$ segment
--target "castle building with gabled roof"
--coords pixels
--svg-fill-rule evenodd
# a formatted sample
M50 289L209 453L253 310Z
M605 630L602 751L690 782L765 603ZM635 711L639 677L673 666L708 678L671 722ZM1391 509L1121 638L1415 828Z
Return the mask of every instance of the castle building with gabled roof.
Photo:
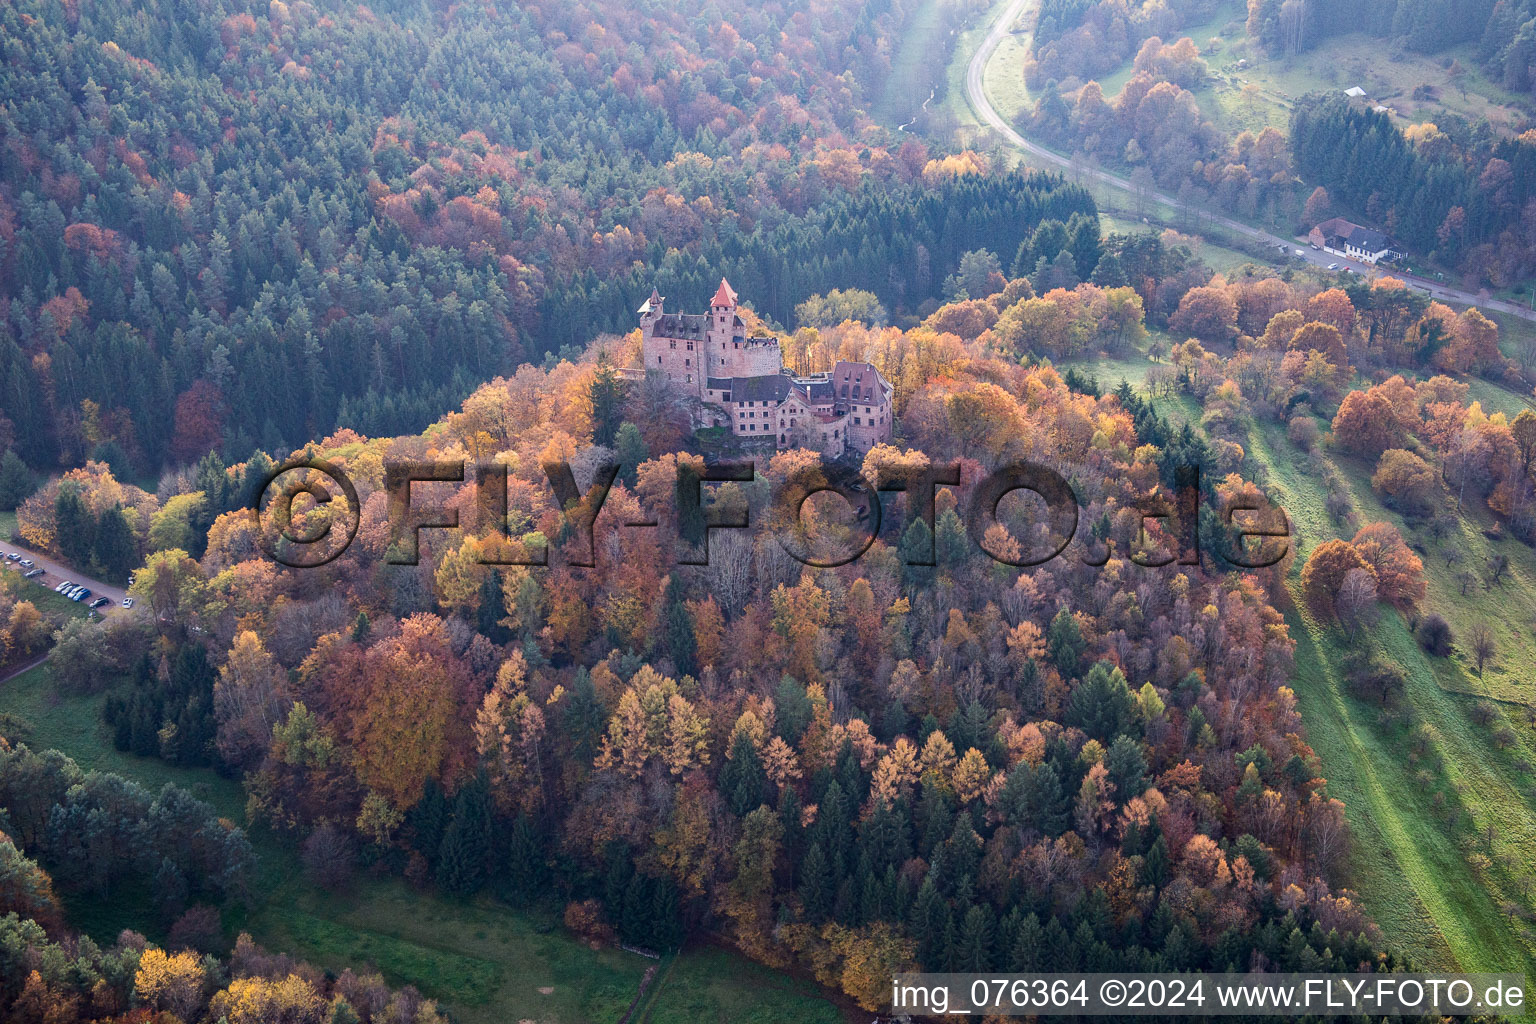
M666 313L663 298L656 289L637 311L642 333L643 370L662 374L682 391L701 402L710 425L728 426L737 437L766 440L779 450L804 447L835 457L851 453L859 456L893 435L892 387L871 363L840 361L832 372L796 377L785 370L778 338L749 336L738 312L738 295L723 277L706 314Z

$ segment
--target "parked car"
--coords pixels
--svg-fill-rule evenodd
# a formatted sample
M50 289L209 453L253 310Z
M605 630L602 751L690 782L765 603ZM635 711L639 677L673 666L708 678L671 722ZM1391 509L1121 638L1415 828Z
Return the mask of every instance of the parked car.
M21 555L17 552L9 552L4 556L7 560L15 562L21 560Z
M134 607L135 601L134 597L125 597L122 602L122 607L125 609L130 609Z
M1330 263L1326 269L1330 271L1336 271L1340 268L1338 263Z
M107 597L101 596L92 601L89 606L92 609L100 608L110 603L110 601Z
M45 570L39 569L32 569L32 570L24 574L24 578L35 578L44 575Z
M1304 251L1300 249L1296 249L1293 254L1298 258L1304 258L1305 255Z
M35 563L32 560L23 558L19 560L19 564L23 567L30 570L35 567Z
M1317 243L1312 243L1310 247L1315 251L1320 251L1320 247Z
M74 584L70 581L65 580L56 585L54 589L55 592L62 593Z
M71 599L77 602L82 601L90 597L92 593L88 588L80 587Z

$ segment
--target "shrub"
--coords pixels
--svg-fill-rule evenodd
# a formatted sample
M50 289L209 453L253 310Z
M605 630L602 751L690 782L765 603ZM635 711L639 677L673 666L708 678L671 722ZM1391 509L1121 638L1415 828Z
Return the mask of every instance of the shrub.
M568 903L563 913L563 922L567 930L590 943L611 943L614 939L613 929L604 919L602 904L597 899L589 899L582 901Z
M188 949L201 953L217 953L229 947L225 946L220 915L217 909L207 904L199 904L190 908L175 921L168 934L168 942L173 948Z
M1346 668L1350 690L1357 698L1388 706L1396 704L1405 689L1406 674L1400 666L1393 662L1372 659L1358 666Z
M1420 644L1428 653L1436 657L1448 657L1453 650L1454 638L1448 622L1439 613L1429 613L1420 623L1417 631Z
M354 864L354 854L350 840L345 834L329 823L324 823L315 829L303 844L301 856L307 874L314 883L328 890L334 891L342 888L350 881Z
M1309 416L1295 416L1289 421L1287 433L1291 441L1303 450L1310 451L1315 447L1321 436L1321 431L1314 419Z

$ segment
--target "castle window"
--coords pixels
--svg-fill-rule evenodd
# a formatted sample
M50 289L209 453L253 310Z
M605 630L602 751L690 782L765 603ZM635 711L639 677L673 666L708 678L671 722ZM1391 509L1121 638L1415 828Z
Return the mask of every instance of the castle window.
M676 340L669 340L669 348L675 350L676 348Z
M659 366L662 362L662 357L658 355L657 358L657 362Z
M854 425L861 425L861 421L859 417L855 416L854 419Z
M694 344L692 341L688 341L686 346L688 351L692 351L694 348Z
M691 359L685 359L685 367L687 366L691 366Z

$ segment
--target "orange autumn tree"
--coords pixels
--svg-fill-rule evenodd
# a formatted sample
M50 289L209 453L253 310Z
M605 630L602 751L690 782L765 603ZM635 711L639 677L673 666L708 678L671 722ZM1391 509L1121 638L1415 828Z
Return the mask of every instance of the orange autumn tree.
M1379 597L1402 610L1407 610L1423 599L1426 589L1421 558L1410 549L1397 529L1386 522L1369 523L1358 531L1352 541L1353 546L1375 575Z
M449 781L465 773L470 762L469 723L474 715L469 673L452 650L442 619L422 612L401 622L398 634L373 646L366 656L352 732L360 781L389 798L396 807L407 808L415 803L429 777Z
M1335 539L1319 545L1308 558L1302 573L1302 589L1309 606L1317 615L1331 617L1334 613L1334 602L1346 574L1353 569L1363 569L1374 578L1374 570L1351 543Z
M1336 442L1347 450L1375 458L1388 448L1403 448L1406 439L1392 402L1376 388L1354 391L1346 395L1332 424Z

